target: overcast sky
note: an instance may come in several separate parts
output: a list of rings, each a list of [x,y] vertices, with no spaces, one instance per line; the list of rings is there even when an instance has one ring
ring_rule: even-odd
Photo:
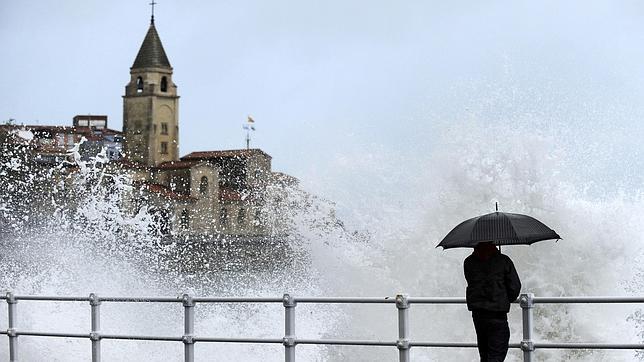
[[[160,0],[156,8],[156,26],[173,68],[180,99],[180,154],[198,150],[243,148],[245,135],[240,127],[249,113],[258,124],[251,144],[272,154],[274,168],[307,180],[325,174],[352,157],[374,153],[393,154],[398,158],[429,152],[439,127],[468,118],[484,122],[515,122],[526,117],[545,127],[578,129],[585,141],[612,147],[612,158],[620,160],[619,171],[641,184],[642,167],[640,140],[644,135],[644,3],[640,1],[396,1],[330,0],[318,1]],[[111,128],[122,128],[122,97],[132,64],[150,23],[149,0],[91,0],[31,1],[3,0],[0,4],[0,121],[15,118],[19,123],[69,124],[75,114],[107,114]],[[595,166],[595,174],[610,173],[611,160]],[[570,139],[571,148],[583,149],[578,140]]]

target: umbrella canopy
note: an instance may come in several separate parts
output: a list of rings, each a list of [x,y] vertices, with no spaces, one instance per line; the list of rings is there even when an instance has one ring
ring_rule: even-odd
[[[553,230],[534,218],[526,215],[498,212],[483,215],[469,219],[463,222],[450,231],[438,245],[445,249],[461,247],[473,247],[482,242],[492,242],[496,245],[507,245],[524,244],[528,245],[538,241],[553,239],[561,239],[559,235]]]

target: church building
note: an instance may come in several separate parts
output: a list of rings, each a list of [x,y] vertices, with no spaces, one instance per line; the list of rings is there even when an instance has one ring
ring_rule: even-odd
[[[145,206],[159,221],[159,232],[163,234],[182,235],[210,235],[265,236],[274,231],[264,215],[267,198],[267,187],[275,183],[290,183],[297,182],[293,177],[271,171],[271,156],[259,149],[247,149],[192,152],[180,158],[179,147],[179,96],[173,78],[173,70],[156,29],[153,16],[147,33],[130,70],[130,79],[123,97],[123,159],[115,163],[122,171],[131,175],[136,190],[131,197],[130,204],[133,213]]]

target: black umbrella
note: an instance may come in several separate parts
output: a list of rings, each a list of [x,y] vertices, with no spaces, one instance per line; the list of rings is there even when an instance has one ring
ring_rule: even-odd
[[[491,242],[496,245],[509,245],[524,244],[528,245],[538,241],[554,239],[561,239],[559,235],[553,230],[534,218],[526,215],[498,212],[483,215],[469,219],[461,223],[448,233],[442,241],[436,247],[442,246],[444,249],[462,247],[473,247],[482,242]]]

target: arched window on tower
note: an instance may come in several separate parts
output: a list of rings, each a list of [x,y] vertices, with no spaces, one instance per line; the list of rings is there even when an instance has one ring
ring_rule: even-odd
[[[200,181],[199,190],[201,194],[206,194],[208,189],[208,179],[206,176],[202,176]]]
[[[143,91],[143,82],[142,77],[137,77],[136,84],[137,93],[142,93]]]
[[[160,88],[161,92],[167,92],[167,79],[164,75],[161,80],[161,83]]]

